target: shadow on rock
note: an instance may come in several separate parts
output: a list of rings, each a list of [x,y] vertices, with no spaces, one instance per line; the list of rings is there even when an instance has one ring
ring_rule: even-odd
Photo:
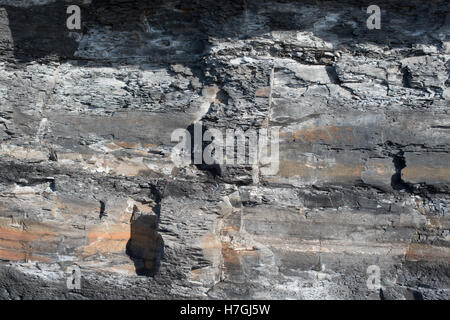
[[[136,273],[143,276],[154,276],[158,273],[161,259],[163,258],[164,250],[164,242],[161,236],[157,231],[159,218],[156,212],[143,212],[134,206],[131,220],[130,239],[127,244],[126,254],[134,261]]]

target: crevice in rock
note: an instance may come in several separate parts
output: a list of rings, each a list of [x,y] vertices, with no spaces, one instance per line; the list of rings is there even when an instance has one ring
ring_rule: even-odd
[[[197,135],[200,134],[202,135],[196,139],[195,124],[191,124],[186,130],[189,132],[191,140],[190,142],[191,148],[190,152],[191,158],[191,163],[198,169],[202,171],[208,172],[214,180],[222,174],[220,164],[210,164],[210,165],[203,163],[197,164],[195,163],[195,159],[196,155],[203,158],[203,154],[205,147],[211,142],[205,143],[202,138],[204,134],[208,129],[203,122],[201,129],[201,133],[197,132]]]
[[[409,71],[408,67],[404,67],[401,69],[402,75],[402,83],[405,88],[412,88],[411,82],[412,78],[411,72]]]
[[[105,202],[101,200],[99,201],[100,203],[100,210],[99,217],[101,220],[104,216],[108,216],[107,215],[105,212]]]
[[[402,170],[407,167],[406,166],[406,162],[403,151],[399,151],[397,154],[393,155],[393,161],[395,168],[396,172],[391,178],[391,185],[394,190],[404,190],[409,193],[412,192],[412,186],[409,184],[403,181],[402,176]]]

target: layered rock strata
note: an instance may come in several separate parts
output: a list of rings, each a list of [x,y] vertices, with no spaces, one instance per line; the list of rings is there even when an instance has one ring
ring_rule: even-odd
[[[446,1],[284,1],[234,0],[104,1],[0,0],[0,299],[169,299],[173,298],[324,299],[450,299],[450,63],[450,4]],[[279,128],[279,169],[276,175],[263,175],[259,165],[176,165],[171,159],[173,131],[190,128],[201,121],[206,130]],[[373,3],[381,7],[381,30],[367,28],[367,7]],[[67,30],[68,5],[80,6],[82,30]],[[81,289],[67,289],[68,270],[75,265],[81,269]],[[380,269],[380,286],[374,289],[367,285],[370,265]]]

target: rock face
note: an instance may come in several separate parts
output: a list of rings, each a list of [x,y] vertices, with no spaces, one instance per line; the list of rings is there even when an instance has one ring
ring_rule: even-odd
[[[0,299],[168,299],[172,298],[325,299],[450,299],[450,3],[446,1],[338,1],[182,0],[112,1],[0,0]],[[207,130],[279,128],[279,165],[276,175],[263,175],[261,165],[225,164],[209,165],[175,164],[170,156],[175,144],[170,137],[176,129],[190,129],[200,121]],[[366,8],[373,3],[381,7],[381,29],[368,29]],[[80,6],[82,30],[67,30],[68,5]],[[65,285],[74,265],[81,269],[81,289],[71,289]],[[378,271],[380,282],[372,282]]]

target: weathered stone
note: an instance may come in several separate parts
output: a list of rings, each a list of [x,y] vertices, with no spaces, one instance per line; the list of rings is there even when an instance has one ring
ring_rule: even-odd
[[[220,299],[446,299],[450,298],[450,236],[449,101],[450,97],[449,30],[450,4],[446,1],[377,1],[382,10],[382,30],[368,30],[365,1],[247,1],[72,0],[82,8],[82,29],[75,31],[66,30],[66,0],[0,0],[0,299],[113,299],[183,298]],[[193,130],[193,124],[202,121],[205,130],[279,128],[279,171],[273,175],[263,175],[262,165],[223,164],[213,165],[175,164],[170,157],[175,143],[170,136],[175,129]],[[75,291],[66,287],[67,271],[76,264],[82,271],[82,289]],[[377,265],[381,272],[381,290],[367,288],[368,266]]]

